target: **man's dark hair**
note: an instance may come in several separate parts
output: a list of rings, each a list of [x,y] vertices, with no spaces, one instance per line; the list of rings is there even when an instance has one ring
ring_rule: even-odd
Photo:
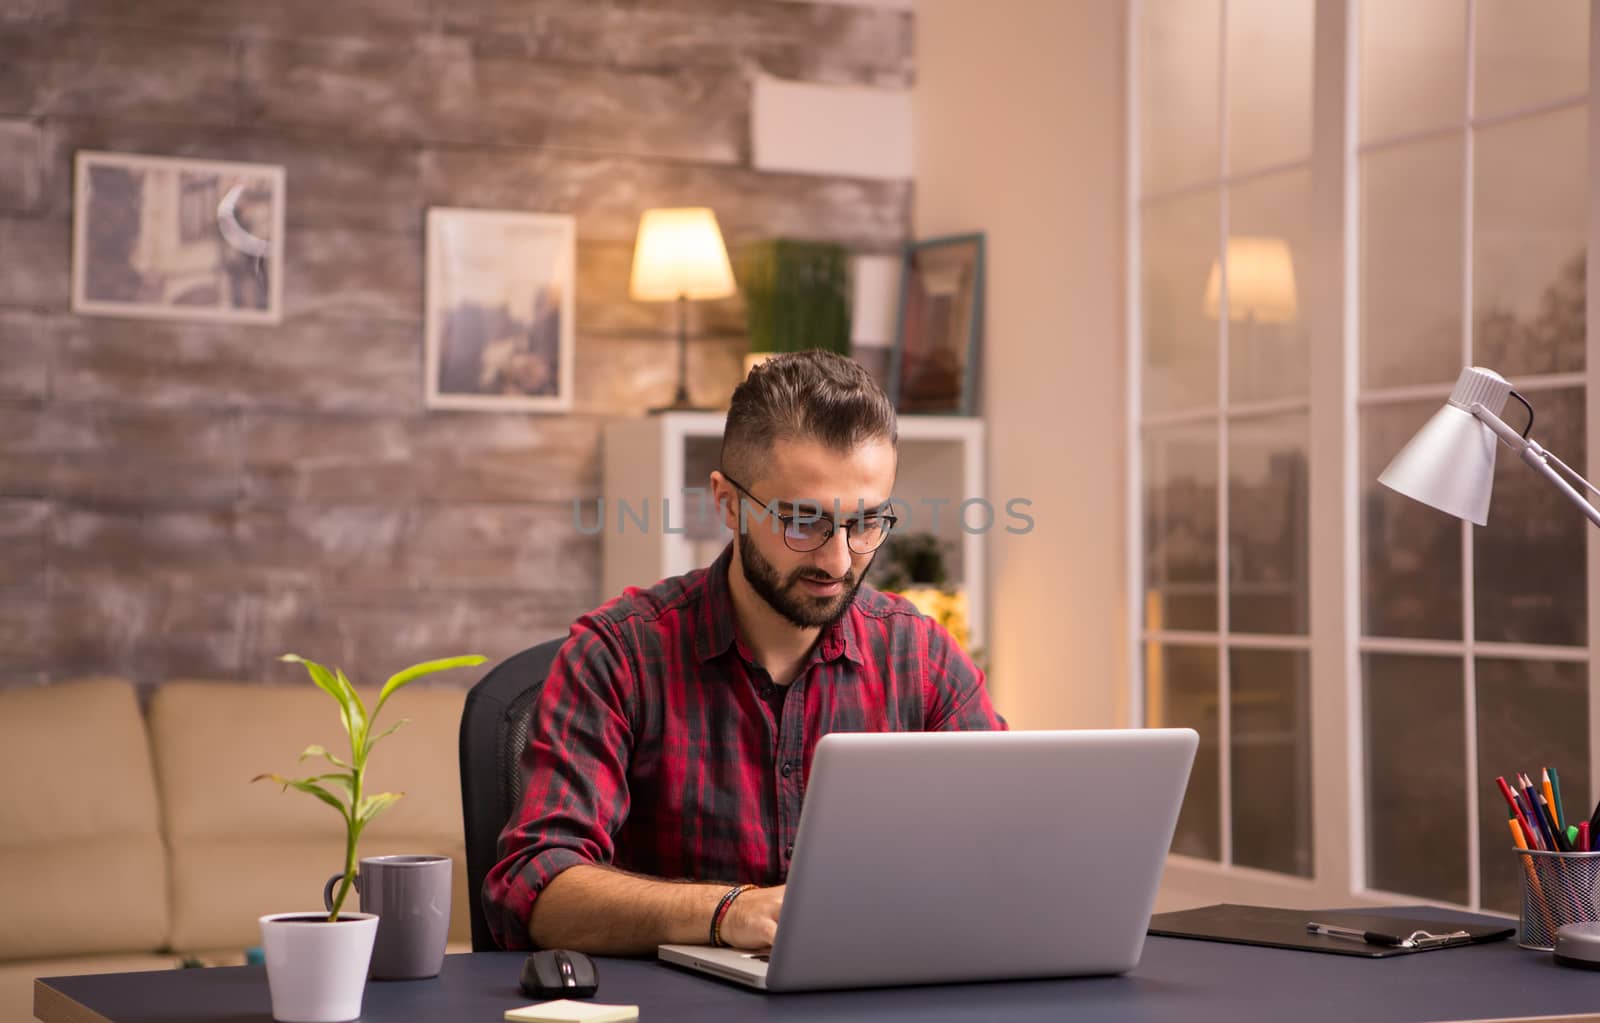
[[[835,353],[814,349],[777,355],[755,367],[733,393],[722,442],[721,457],[722,470],[743,482],[761,478],[760,467],[778,440],[810,440],[842,453],[872,439],[897,444],[896,412],[883,390],[861,364]]]

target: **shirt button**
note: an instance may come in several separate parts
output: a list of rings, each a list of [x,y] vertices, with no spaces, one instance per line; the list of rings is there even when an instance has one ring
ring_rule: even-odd
[[[793,845],[791,844],[786,847],[784,851],[784,855],[786,859],[792,858],[793,849]]]
[[[792,772],[792,764],[789,762],[784,762],[781,766],[781,775],[785,778],[791,777]]]

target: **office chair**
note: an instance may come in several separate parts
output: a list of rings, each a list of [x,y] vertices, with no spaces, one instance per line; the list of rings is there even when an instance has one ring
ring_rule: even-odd
[[[566,637],[562,636],[533,646],[501,662],[472,687],[465,700],[459,735],[459,754],[472,945],[474,953],[498,949],[489,927],[481,899],[484,879],[497,860],[497,838],[520,803],[526,783],[520,768],[520,755],[526,744],[529,712]]]

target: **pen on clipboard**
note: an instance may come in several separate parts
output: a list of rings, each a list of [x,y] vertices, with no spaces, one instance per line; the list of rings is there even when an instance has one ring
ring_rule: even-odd
[[[1470,933],[1464,930],[1436,934],[1423,930],[1413,931],[1408,937],[1314,922],[1307,922],[1307,932],[1358,941],[1384,947],[1415,948],[1429,948],[1468,942],[1472,939]]]

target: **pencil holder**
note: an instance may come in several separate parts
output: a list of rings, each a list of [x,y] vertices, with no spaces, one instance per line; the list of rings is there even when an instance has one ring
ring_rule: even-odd
[[[1564,853],[1517,849],[1522,877],[1522,906],[1518,944],[1524,948],[1548,951],[1553,950],[1557,930],[1565,924],[1600,920],[1600,852]]]

